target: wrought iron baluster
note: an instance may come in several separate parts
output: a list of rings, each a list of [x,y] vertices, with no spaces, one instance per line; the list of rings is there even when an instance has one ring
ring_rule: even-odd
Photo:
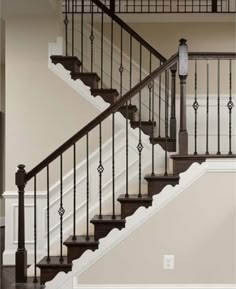
[[[120,65],[119,69],[120,75],[120,97],[122,97],[123,93],[123,74],[124,70],[123,65],[123,29],[121,26],[120,31]]]
[[[103,73],[104,57],[104,13],[102,10],[101,15],[101,88],[103,88]]]
[[[114,87],[113,86],[113,47],[114,35],[113,37],[114,23],[112,18],[111,21],[111,61],[110,76],[110,88]]]
[[[91,0],[91,32],[90,36],[91,46],[91,72],[93,72],[93,65],[94,49],[94,38],[95,40],[94,33],[94,14],[93,7],[93,3]]]
[[[148,86],[149,92],[149,121],[151,121],[152,107],[151,108],[152,104],[152,82],[150,82]],[[149,72],[151,75],[152,69],[152,55],[150,51],[149,60]]]
[[[158,137],[161,137],[161,110],[162,102],[161,104],[162,97],[161,99],[162,93],[162,77],[160,73],[159,80],[159,105],[158,110],[159,114],[158,118],[159,124],[158,123],[159,127],[159,133]],[[162,64],[160,61],[160,65]]]
[[[194,86],[195,94],[194,101],[192,106],[194,110],[195,114],[194,127],[194,155],[197,155],[197,125],[198,127],[197,120],[199,104],[197,99],[198,89],[198,79],[197,68],[198,70],[197,64],[197,60],[195,60],[195,69]]]
[[[142,102],[142,94],[140,90],[139,95],[139,142],[137,147],[139,154],[139,190],[138,197],[142,197],[141,187],[142,171],[142,152],[143,148],[142,139]],[[139,70],[140,78],[140,82],[142,79],[142,46],[140,43],[140,53],[139,51],[140,59]]]
[[[154,120],[155,122],[154,115],[155,99],[155,90],[154,92],[155,87],[154,80],[152,82],[152,141],[153,139],[152,144],[152,174],[154,177],[155,173],[155,169],[154,162],[155,158],[154,141]]]
[[[221,134],[220,127],[220,61],[218,58],[217,65],[217,85],[218,83],[217,92],[217,138],[218,148],[217,155],[220,155],[221,154],[220,149],[220,132]]]
[[[50,257],[50,190],[49,173],[49,165],[47,165],[47,262],[50,262],[51,258]]]
[[[207,91],[206,108],[206,153],[208,156],[209,152],[209,63],[207,60]]]
[[[60,155],[60,207],[58,211],[60,218],[60,262],[62,262],[64,261],[63,254],[63,218],[65,211],[64,207],[63,206],[63,157],[64,156]]]
[[[37,178],[35,175],[34,180],[34,276],[33,283],[37,283],[38,282],[37,277]]]
[[[133,51],[132,46],[133,46],[132,43],[132,36],[130,33],[130,91],[132,87],[132,49]],[[130,106],[132,104],[132,100],[130,98]]]
[[[99,126],[99,165],[97,171],[98,169],[99,177],[99,219],[102,219],[103,215],[102,217],[102,175],[104,171],[104,169],[102,161],[102,123],[100,123]]]
[[[128,143],[129,139],[128,132],[128,127],[129,129],[128,122],[129,117],[128,108],[128,102],[126,102],[126,192],[125,197],[129,197],[129,169],[128,164],[129,166],[129,148]]]
[[[69,22],[68,17],[68,1],[70,0],[65,0],[65,17],[64,21],[65,29],[65,51],[67,57],[68,55],[68,26]]]
[[[165,169],[164,176],[168,176],[168,156],[167,151],[168,133],[168,120],[169,100],[169,70],[165,71]]]
[[[83,34],[84,30],[84,0],[82,0],[81,15],[81,61],[82,63],[81,68],[81,72],[83,72],[83,68],[84,56],[84,38]]]
[[[115,211],[115,113],[113,113],[112,116],[112,218],[114,219],[116,218]]]
[[[232,100],[232,61],[230,58],[229,65],[229,101],[227,105],[229,112],[229,153],[227,154],[232,155],[232,110],[234,106],[234,104]]]
[[[74,23],[75,25],[74,14],[75,14],[74,7],[75,3],[74,5],[74,0],[72,0],[72,32],[71,30],[72,34],[72,56],[74,56]]]
[[[89,184],[89,136],[90,135],[86,134],[86,240],[88,241],[90,240],[89,229],[89,187],[90,189]]]
[[[73,235],[72,239],[75,240],[76,240],[76,200],[77,202],[76,193],[76,144],[74,144],[73,147]]]

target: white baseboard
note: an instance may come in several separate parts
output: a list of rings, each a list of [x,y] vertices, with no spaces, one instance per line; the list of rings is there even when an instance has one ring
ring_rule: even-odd
[[[5,217],[0,217],[0,227],[4,227],[5,225]]]

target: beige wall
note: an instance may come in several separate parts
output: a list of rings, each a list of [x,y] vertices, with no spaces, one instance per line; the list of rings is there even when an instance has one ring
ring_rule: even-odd
[[[78,277],[78,284],[203,284],[236,284],[236,173],[207,173],[159,211],[106,254]],[[170,271],[163,270],[163,255],[175,255],[175,269]]]
[[[51,16],[45,17],[36,16],[32,17],[22,17],[8,18],[6,25],[6,91],[7,95],[6,104],[6,190],[15,190],[14,179],[14,175],[16,167],[19,163],[25,163],[27,171],[31,169],[87,123],[98,113],[91,105],[82,98],[71,88],[48,69],[48,43],[56,41],[56,37],[60,35],[59,26],[59,22],[56,17]],[[58,167],[54,169],[59,171]]]

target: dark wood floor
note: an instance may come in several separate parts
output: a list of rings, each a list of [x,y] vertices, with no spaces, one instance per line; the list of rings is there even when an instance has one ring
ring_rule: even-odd
[[[30,282],[27,284],[15,284],[15,268],[13,267],[8,267],[2,266],[2,256],[4,249],[4,238],[5,232],[4,228],[0,228],[0,264],[1,268],[0,273],[0,289],[42,289],[43,287],[38,284],[33,284]]]

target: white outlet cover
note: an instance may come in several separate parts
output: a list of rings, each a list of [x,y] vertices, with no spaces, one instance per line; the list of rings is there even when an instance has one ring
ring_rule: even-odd
[[[174,270],[175,264],[175,259],[174,255],[164,255],[163,258],[163,266],[164,270]]]

